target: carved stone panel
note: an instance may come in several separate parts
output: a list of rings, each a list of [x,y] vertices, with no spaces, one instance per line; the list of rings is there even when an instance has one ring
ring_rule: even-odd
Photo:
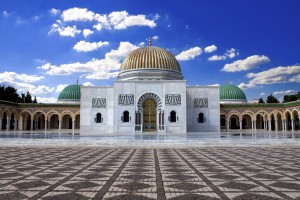
[[[120,105],[134,105],[134,95],[132,94],[119,94],[118,103]]]
[[[165,97],[165,104],[168,105],[181,105],[181,95],[179,94],[166,94]]]
[[[195,98],[194,101],[194,108],[208,108],[208,99],[206,98]]]
[[[106,108],[106,99],[104,98],[92,98],[92,108]]]

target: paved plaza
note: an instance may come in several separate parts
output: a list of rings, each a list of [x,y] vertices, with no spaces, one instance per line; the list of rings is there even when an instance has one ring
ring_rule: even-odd
[[[61,199],[67,200],[104,199],[126,199],[130,200],[149,199],[208,199],[300,199],[300,148],[290,147],[208,148],[186,149],[112,149],[90,148],[72,148],[2,147],[0,151],[0,199],[40,199],[44,200]]]

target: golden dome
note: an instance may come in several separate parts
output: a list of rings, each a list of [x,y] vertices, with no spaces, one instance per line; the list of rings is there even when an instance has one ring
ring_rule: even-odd
[[[119,78],[122,78],[123,74],[126,79],[135,79],[133,78],[128,78],[130,72],[135,78],[141,78],[140,76],[136,77],[138,72],[138,74],[143,74],[143,78],[147,78],[146,75],[153,78],[164,79],[183,79],[181,72],[180,65],[176,59],[171,53],[164,49],[159,47],[153,46],[148,46],[146,47],[142,47],[135,50],[128,54],[121,65],[120,69]],[[170,77],[166,77],[166,73],[170,73]],[[162,72],[165,75],[161,76]]]

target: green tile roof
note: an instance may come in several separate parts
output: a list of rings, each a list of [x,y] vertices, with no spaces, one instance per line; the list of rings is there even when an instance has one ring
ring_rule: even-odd
[[[246,95],[245,94],[240,88],[235,85],[229,84],[225,84],[227,85],[220,86],[220,100],[245,100],[247,101]]]
[[[77,84],[73,84],[68,86],[62,90],[58,97],[58,100],[80,100],[80,86],[82,85]]]

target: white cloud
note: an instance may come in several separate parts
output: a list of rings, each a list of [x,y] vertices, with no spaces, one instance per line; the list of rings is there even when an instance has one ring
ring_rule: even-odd
[[[153,36],[152,39],[154,40],[158,40],[159,38],[159,36]]]
[[[6,11],[3,11],[2,14],[2,16],[7,17],[11,14],[10,13]]]
[[[267,95],[263,92],[259,94],[261,95],[259,96],[263,96]]]
[[[37,95],[36,99],[37,98],[38,103],[57,103],[57,99],[54,97],[38,97]]]
[[[245,76],[250,79],[252,79],[247,83],[242,83],[238,86],[243,89],[253,88],[257,86],[258,85],[272,84],[279,83],[296,82],[300,82],[300,65],[297,65],[293,66],[289,66],[285,67],[281,66],[273,68],[257,73],[249,73]]]
[[[86,82],[81,85],[85,86],[95,86],[90,82]]]
[[[95,50],[101,48],[101,47],[109,45],[109,42],[106,41],[102,42],[103,41],[96,42],[92,42],[92,43],[84,41],[79,41],[78,43],[74,45],[73,49],[77,51],[78,52],[87,52]]]
[[[195,57],[201,55],[202,53],[202,49],[200,47],[196,46],[196,47],[191,48],[185,51],[183,51],[175,57],[177,58],[175,59],[182,61],[194,59]]]
[[[79,8],[75,7],[67,10],[64,10],[61,16],[64,21],[93,21],[95,18],[95,13],[91,11],[89,11],[85,8]]]
[[[276,95],[283,95],[284,94],[285,95],[290,94],[294,94],[298,92],[294,90],[287,90],[285,91],[276,91],[271,94]]]
[[[6,72],[0,73],[0,82],[11,82],[20,81],[30,83],[40,81],[42,79],[44,79],[44,76],[31,75],[23,74],[18,74],[14,72],[10,72],[4,71]]]
[[[221,70],[221,71],[230,72],[235,72],[249,70],[254,68],[258,68],[261,65],[270,62],[270,59],[267,57],[263,55],[252,55],[243,60],[237,60],[230,64],[225,64],[225,65]]]
[[[206,52],[204,53],[211,53],[217,50],[217,46],[215,45],[211,45],[206,47],[205,47],[204,51]]]
[[[220,86],[220,84],[216,83],[215,84],[207,85],[210,86]]]
[[[105,54],[105,59],[93,59],[85,63],[78,62],[69,64],[63,64],[58,66],[52,65],[49,63],[37,68],[47,70],[46,74],[55,75],[68,75],[74,73],[89,73],[84,76],[88,79],[108,79],[117,76],[118,72],[121,62],[126,56],[129,53],[139,47],[127,42],[120,42],[118,49],[114,50],[114,49],[109,52]]]
[[[67,84],[59,84],[56,89],[56,92],[61,92],[64,88],[68,86]]]
[[[83,31],[83,35],[85,38],[94,33],[95,32],[89,29],[84,29]]]
[[[60,12],[60,10],[58,9],[52,8],[49,12],[53,15],[58,15]]]
[[[156,26],[155,19],[156,21],[159,17],[160,16],[156,14],[153,19],[147,19],[147,17],[146,16],[141,14],[137,15],[131,15],[126,11],[114,11],[107,15],[105,14],[99,14],[92,11],[90,11],[86,8],[78,8],[74,7],[76,8],[71,8],[66,10],[62,13],[61,17],[65,22],[78,21],[86,21],[97,22],[92,27],[99,31],[103,29],[103,28],[108,29],[125,29],[132,26],[147,26],[152,28]]]
[[[82,32],[81,31],[80,29],[79,31],[75,25],[71,27],[70,26],[64,27],[58,19],[56,24],[55,22],[52,26],[52,28],[48,33],[48,34],[52,34],[57,32],[60,36],[65,37],[74,37]]]
[[[225,55],[214,55],[208,58],[209,61],[214,61],[225,60],[229,58],[233,58],[239,55],[239,53],[236,49],[232,48],[228,50],[225,50],[227,51],[223,54]]]
[[[209,61],[213,61],[226,60],[227,57],[223,55],[222,56],[216,55],[214,55],[208,58]]]

